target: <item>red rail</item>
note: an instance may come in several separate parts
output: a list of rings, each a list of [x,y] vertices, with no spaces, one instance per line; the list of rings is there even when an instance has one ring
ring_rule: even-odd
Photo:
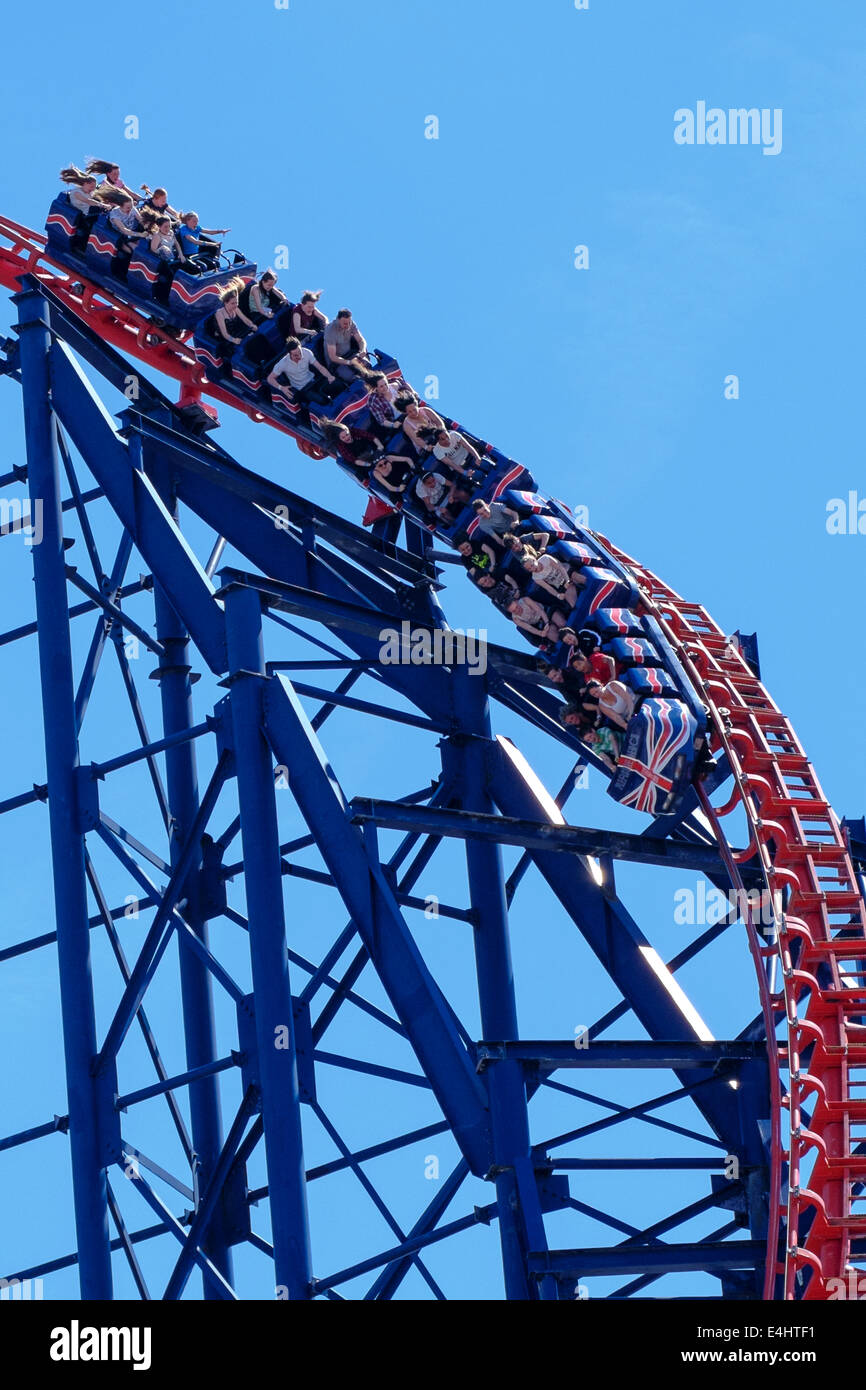
[[[631,570],[646,594],[649,605],[711,712],[713,751],[726,751],[735,780],[735,792],[720,809],[701,799],[735,883],[740,883],[735,858],[757,857],[770,903],[785,900],[785,908],[775,914],[775,942],[763,943],[749,913],[746,924],[770,1043],[773,1122],[768,1254],[764,1297],[772,1298],[777,1277],[782,1275],[785,1299],[796,1298],[798,1272],[812,1270],[805,1299],[827,1299],[851,1271],[851,1240],[866,1236],[866,1212],[856,1214],[857,1187],[866,1181],[866,1153],[857,1153],[856,1126],[866,1120],[866,1100],[852,1094],[859,1084],[850,1071],[866,1065],[866,910],[841,827],[793,730],[736,647],[700,605],[688,602],[604,537],[599,538]],[[314,446],[207,379],[183,335],[174,338],[118,298],[52,260],[43,236],[0,216],[0,283],[15,291],[23,274],[31,273],[113,346],[181,383],[185,400],[197,399],[202,392],[292,437],[304,453],[321,456]],[[732,857],[718,821],[738,806],[745,812],[752,837],[746,854]],[[765,967],[771,956],[778,961],[779,988],[770,988]],[[802,1213],[811,1207],[814,1219],[802,1244],[798,1244]],[[790,1166],[787,1201],[782,1204],[782,1164]],[[786,1234],[784,1262],[775,1263],[781,1230]],[[785,1018],[786,1041],[778,1040],[777,1026]],[[786,1095],[781,1088],[781,1071],[789,1071]]]
[[[203,392],[245,414],[256,423],[265,422],[293,438],[301,451],[312,457],[324,457],[324,453],[294,433],[289,427],[271,419],[208,379],[197,361],[187,333],[176,336],[168,333],[121,299],[53,259],[46,248],[46,237],[0,216],[0,283],[13,291],[20,290],[19,278],[28,273],[33,275],[63,302],[65,306],[96,328],[104,340],[123,353],[139,358],[150,367],[182,383],[182,399],[187,402],[199,399]]]
[[[752,837],[747,851],[736,858],[756,857],[774,913],[776,941],[762,945],[752,922],[747,922],[767,1019],[772,1062],[775,1051],[774,1111],[769,1252],[765,1297],[770,1299],[777,1274],[782,1276],[785,1299],[798,1297],[798,1273],[807,1268],[813,1273],[803,1296],[814,1301],[836,1295],[851,1271],[852,1240],[866,1236],[866,1210],[856,1211],[855,1202],[866,1203],[856,1190],[866,1179],[866,1156],[855,1130],[866,1118],[866,1097],[858,1098],[855,1068],[866,1068],[866,906],[841,827],[792,728],[734,644],[700,605],[685,601],[649,571],[601,537],[635,575],[661,625],[710,710],[714,750],[727,752],[737,790],[717,811],[703,798],[704,807],[714,825],[738,806],[744,810]],[[778,960],[778,987],[770,991],[764,967],[770,955]],[[775,1266],[776,1235],[785,1227],[784,1261]],[[787,1202],[781,1205],[781,1167],[789,1163]],[[808,1207],[814,1212],[807,1236],[800,1238],[801,1217]],[[787,1094],[782,1095],[778,1072],[788,1070]],[[785,1021],[785,1042],[777,1037],[777,1025]],[[717,832],[724,853],[726,838]]]

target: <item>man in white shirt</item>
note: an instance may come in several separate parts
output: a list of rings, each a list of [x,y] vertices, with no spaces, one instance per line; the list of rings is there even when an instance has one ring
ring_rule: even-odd
[[[333,374],[320,364],[309,349],[301,345],[297,338],[289,338],[286,343],[287,353],[276,362],[267,379],[268,385],[292,402],[306,404],[316,389],[330,400],[341,387]],[[324,387],[317,381],[317,377],[324,378]]]

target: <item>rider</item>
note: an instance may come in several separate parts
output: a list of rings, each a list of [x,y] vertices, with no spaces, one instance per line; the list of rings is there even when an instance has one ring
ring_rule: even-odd
[[[221,248],[219,244],[208,238],[226,234],[231,229],[206,229],[200,226],[198,214],[193,211],[182,214],[176,233],[177,239],[183,254],[187,258],[198,257],[199,261],[206,264],[212,269],[216,269]]]
[[[286,354],[276,362],[267,379],[268,385],[294,403],[308,404],[316,391],[330,401],[341,389],[334,374],[318,362],[311,351],[295,338],[289,338],[286,343]],[[317,376],[324,378],[327,385],[323,388],[316,380]]]
[[[343,381],[352,383],[364,369],[367,350],[367,343],[353,319],[351,310],[342,307],[338,312],[335,320],[327,325],[324,331],[325,354],[328,364]]]

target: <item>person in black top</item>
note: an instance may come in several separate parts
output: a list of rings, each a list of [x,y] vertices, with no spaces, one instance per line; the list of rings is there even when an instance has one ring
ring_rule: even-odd
[[[495,539],[489,536],[479,537],[473,540],[466,532],[459,532],[454,539],[454,544],[461,556],[466,568],[488,573],[494,573],[502,562],[505,552]]]
[[[405,491],[411,479],[415,476],[415,460],[405,454],[388,453],[376,463],[373,469],[373,474],[376,480],[390,493],[401,494]]]
[[[469,576],[480,590],[482,590],[500,611],[507,615],[509,606],[520,593],[510,578],[499,579],[489,572],[474,570],[469,570]]]
[[[373,432],[363,429],[351,428],[345,424],[320,416],[317,427],[322,436],[325,448],[353,470],[358,477],[363,479],[367,478],[372,463],[385,447],[381,439]]]

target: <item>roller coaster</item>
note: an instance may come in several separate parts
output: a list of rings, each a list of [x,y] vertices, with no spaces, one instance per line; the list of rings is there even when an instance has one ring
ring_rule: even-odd
[[[3,488],[27,483],[44,532],[32,549],[36,618],[0,636],[0,647],[37,638],[45,743],[45,776],[0,801],[0,815],[47,806],[56,929],[0,947],[4,970],[56,949],[67,1109],[0,1137],[0,1156],[66,1144],[75,1249],[16,1262],[5,1278],[24,1282],[77,1268],[81,1298],[190,1296],[194,1269],[207,1299],[249,1297],[252,1255],[273,1267],[265,1285],[287,1299],[450,1295],[433,1269],[441,1249],[498,1228],[498,1257],[475,1296],[535,1299],[681,1297],[689,1274],[722,1299],[828,1300],[858,1275],[866,1254],[866,1099],[865,825],[837,819],[793,730],[762,684],[755,638],[732,634],[540,489],[530,470],[450,418],[482,462],[461,514],[444,519],[366,479],[369,524],[362,528],[242,467],[215,442],[213,399],[292,437],[308,458],[327,457],[319,419],[266,385],[281,344],[224,357],[208,320],[227,277],[257,273],[244,256],[212,275],[175,277],[166,302],[153,299],[156,272],[143,251],[120,282],[104,219],[76,249],[76,215],[56,199],[44,235],[0,218],[0,276],[19,312],[0,370],[22,390],[27,461],[0,479]],[[504,501],[582,580],[569,625],[593,629],[634,700],[614,767],[561,720],[562,702],[528,651],[488,643],[483,677],[457,661],[424,668],[381,660],[383,629],[449,631],[440,600],[455,538],[476,526],[473,497]],[[508,912],[523,882],[539,881],[558,914],[573,923],[620,999],[576,1038],[524,1039],[519,1030]],[[346,719],[392,721],[438,747],[439,768],[426,786],[392,800],[346,795],[318,734],[336,710]],[[665,962],[619,898],[615,867],[632,861],[698,873],[741,905]],[[757,988],[736,1032],[717,1040],[676,977],[687,968],[692,982],[722,937],[750,956]],[[462,845],[469,905],[436,902],[436,916],[464,932],[456,975],[415,920],[428,901],[414,892],[429,863]],[[562,811],[585,767],[650,822],[631,834],[568,824]],[[454,1158],[420,1211],[399,1218],[383,1194],[393,1162],[436,1145]],[[131,750],[104,747],[105,730],[85,721],[105,652],[114,648],[137,734]],[[635,1173],[711,1184],[685,1206],[637,1225],[634,1197],[620,1210],[616,1185]],[[511,739],[493,732],[491,702],[561,748],[568,777],[553,797]],[[176,941],[183,1065],[169,1067],[145,1009],[148,993],[166,988],[168,947]],[[111,791],[132,769],[147,780],[165,850],[110,816]],[[349,922],[327,942],[286,917],[295,893],[337,890]],[[155,656],[163,734],[151,737],[125,645],[132,640]],[[326,406],[337,421],[365,422],[370,394],[359,380]],[[104,568],[89,516],[100,505],[120,532],[115,560]],[[104,883],[134,883],[136,912],[150,916],[142,942]],[[635,1127],[691,1143],[689,1153],[649,1158]],[[348,1089],[368,1120],[351,1143],[333,1118]],[[85,367],[128,396],[117,427],[85,374]],[[197,720],[194,661],[227,691]],[[629,1102],[629,1085],[653,1073],[674,1073],[675,1089]],[[93,581],[68,562],[69,516],[88,556]],[[130,364],[130,358],[180,384],[176,404]],[[627,1155],[597,1154],[596,1134],[629,1133]],[[489,1197],[455,1218],[448,1209],[486,1183]],[[678,1103],[692,1110],[689,1125],[662,1120],[658,1110]],[[73,634],[89,613],[96,625],[83,656]],[[576,1245],[574,1237],[599,1227],[617,1243]],[[341,677],[334,689],[296,679],[312,670]],[[282,838],[286,790],[301,833]],[[130,1228],[133,1201],[156,1216],[155,1225]],[[378,350],[378,370],[402,382],[398,360]],[[591,1092],[561,1075],[579,1070],[599,1077]],[[632,1040],[610,1030],[630,1017],[644,1034]],[[138,581],[124,582],[133,553],[145,567]],[[265,628],[281,642],[277,658],[265,656]],[[359,1213],[359,1194],[376,1214],[375,1230]],[[146,1264],[150,1243],[175,1252]],[[206,562],[195,555],[203,533],[212,537]],[[345,1051],[320,1046],[333,1028]],[[245,567],[219,566],[230,547]],[[196,759],[213,769],[200,791]],[[376,998],[356,988],[366,969]],[[574,1123],[589,1105],[605,1117]],[[401,836],[387,859],[380,838]],[[563,969],[540,947],[543,968]],[[520,851],[507,878],[502,857]]]

